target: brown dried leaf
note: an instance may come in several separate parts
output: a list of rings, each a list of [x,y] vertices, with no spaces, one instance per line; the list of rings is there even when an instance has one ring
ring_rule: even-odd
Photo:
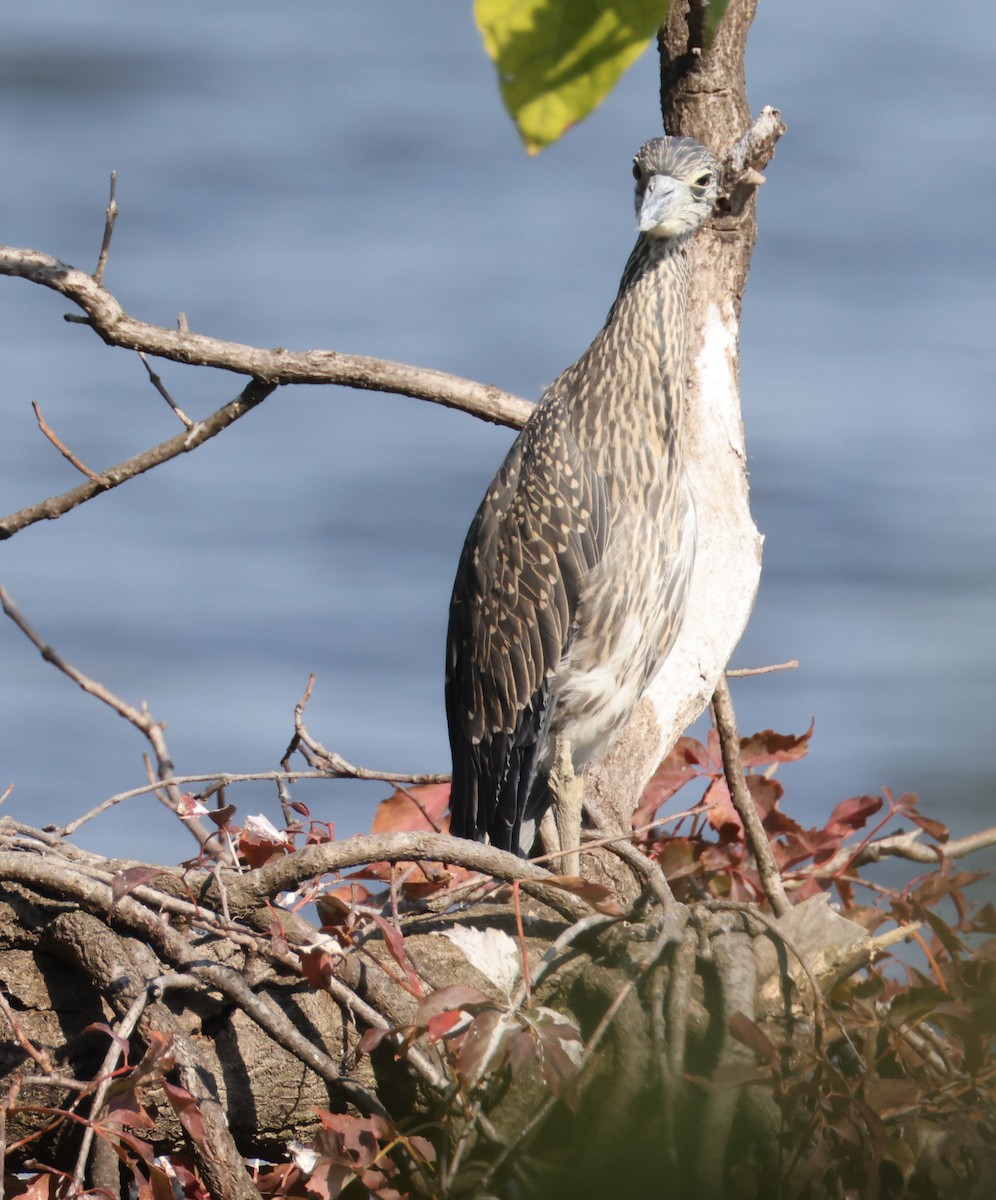
[[[780,762],[797,761],[808,754],[810,740],[813,734],[815,722],[811,722],[810,726],[805,733],[798,735],[780,734],[770,729],[765,730],[742,739],[740,744],[742,764],[746,767],[765,766]]]
[[[556,875],[544,880],[544,884],[570,893],[583,900],[596,910],[607,915],[620,916],[624,911],[618,904],[611,889],[605,886],[577,876]]]
[[[445,831],[448,827],[446,813],[449,803],[450,783],[409,786],[403,790],[399,789],[379,804],[375,812],[371,828],[372,833],[431,831]]]

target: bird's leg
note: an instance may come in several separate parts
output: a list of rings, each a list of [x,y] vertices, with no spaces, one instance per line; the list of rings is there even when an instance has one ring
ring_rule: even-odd
[[[560,843],[562,871],[566,874],[577,876],[580,872],[579,852],[583,796],[583,775],[575,774],[570,738],[562,732],[557,738],[554,750],[554,760],[549,780],[553,798],[554,815]]]

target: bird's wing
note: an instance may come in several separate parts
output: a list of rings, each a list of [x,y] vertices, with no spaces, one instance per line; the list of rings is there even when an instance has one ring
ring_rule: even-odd
[[[585,461],[564,418],[561,397],[550,392],[508,454],[473,521],[464,546],[450,610],[446,697],[453,761],[453,832],[470,838],[487,834],[494,845],[518,850],[519,824],[539,767],[537,760],[552,713],[549,685],[571,640],[582,581],[602,557],[608,534],[609,508],[605,485]]]

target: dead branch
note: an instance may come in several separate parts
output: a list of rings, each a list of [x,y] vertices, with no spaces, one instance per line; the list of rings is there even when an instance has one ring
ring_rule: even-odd
[[[163,723],[155,720],[146,707],[138,709],[119,698],[101,683],[92,679],[66,661],[52,646],[46,643],[22,615],[4,587],[0,583],[0,605],[5,613],[37,649],[45,661],[53,665],[88,694],[94,696],[135,727],[149,742],[155,756],[159,778],[165,791],[165,802],[175,813],[179,810],[181,802],[180,792],[172,781],[173,763],[166,743]],[[202,847],[217,843],[217,834],[192,816],[183,822]],[[163,793],[157,792],[161,799]]]
[[[101,248],[98,257],[98,261],[92,276],[93,280],[98,286],[102,285],[104,272],[106,267],[114,228],[119,211],[116,196],[117,181],[118,177],[117,172],[112,170],[110,174],[110,184],[109,199],[105,214],[105,223]]]
[[[172,330],[130,318],[114,295],[105,289],[96,278],[51,256],[31,249],[0,246],[0,275],[23,278],[56,291],[78,305],[86,315],[86,322],[107,345],[143,352],[189,365],[207,366],[249,376],[272,387],[287,384],[336,384],[367,390],[397,393],[459,409],[489,421],[518,428],[526,421],[532,405],[494,386],[481,384],[439,371],[367,356],[352,355],[328,350],[292,351],[280,348],[265,349],[200,335],[184,329]]]
[[[172,438],[115,465],[101,473],[98,480],[91,480],[67,492],[22,509],[0,520],[0,542],[38,521],[55,519],[97,495],[182,454],[194,449],[216,435],[257,406],[273,392],[275,385],[253,380],[240,395],[207,418]]]
[[[103,483],[102,477],[97,474],[80,461],[78,457],[62,442],[48,424],[42,415],[40,407],[37,402],[32,401],[32,408],[41,431],[44,435],[69,462],[81,473],[85,475],[93,482],[99,485]]]
[[[824,879],[833,877],[845,867],[852,869],[893,857],[927,865],[936,864],[946,859],[954,860],[996,845],[996,825],[937,845],[926,845],[919,841],[923,831],[915,829],[871,841],[856,853],[844,845],[830,860],[808,871],[812,877]]]
[[[273,782],[279,785],[289,783],[321,781],[349,778],[417,786],[445,782],[449,779],[449,775],[430,773],[405,773],[381,771],[371,768],[353,767],[337,756],[344,770],[279,770],[255,772],[220,772],[208,774],[172,775],[170,783],[180,788],[192,784],[210,784],[195,795],[196,799],[202,800],[234,784],[249,782]],[[128,800],[160,790],[162,783],[154,782],[114,794],[58,829],[60,836],[69,837],[82,826],[113,807]]]

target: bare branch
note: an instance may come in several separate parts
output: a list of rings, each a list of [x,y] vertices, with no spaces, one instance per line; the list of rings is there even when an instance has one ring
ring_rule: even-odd
[[[274,389],[275,385],[252,380],[238,397],[201,422],[162,443],[107,469],[97,481],[91,481],[70,491],[22,509],[0,520],[0,542],[38,521],[55,519],[102,492],[106,491],[179,455],[190,451],[217,434],[261,403]]]
[[[728,669],[725,673],[728,678],[741,678],[777,672],[787,670],[793,670],[799,668],[799,662],[796,658],[780,663],[754,668],[746,668]]]
[[[294,714],[295,733],[281,760],[284,771],[290,774],[289,759],[296,752],[300,752],[310,766],[328,778],[349,778],[419,785],[446,782],[451,778],[446,774],[419,774],[382,772],[354,765],[342,758],[337,752],[328,750],[310,734],[303,720],[304,711],[310,699],[316,676],[311,672],[305,689],[295,707]]]
[[[352,775],[347,771],[325,770],[287,771],[279,770],[243,773],[221,772],[202,774],[176,775],[170,777],[171,785],[182,787],[192,784],[211,784],[198,795],[199,800],[216,791],[234,784],[250,782],[273,782],[277,784],[332,780],[340,778],[357,778],[394,784],[405,783],[412,785],[446,782],[450,776],[435,774],[411,774],[383,772],[365,768],[352,768],[361,774]],[[82,826],[116,805],[136,797],[161,790],[162,782],[152,782],[110,796],[58,830],[59,836],[69,837]]]
[[[945,859],[956,859],[996,845],[996,825],[939,845],[926,845],[919,841],[923,831],[916,829],[882,838],[867,844],[856,854],[845,845],[830,860],[806,872],[809,877],[828,878],[835,876],[845,865],[849,870],[890,857],[895,857],[923,864],[936,864]]]
[[[159,777],[166,787],[168,806],[177,812],[181,794],[171,781],[173,765],[165,740],[163,723],[156,721],[145,707],[138,709],[121,699],[100,683],[92,679],[64,660],[52,646],[46,643],[22,615],[4,587],[0,583],[0,607],[36,648],[44,660],[52,664],[88,694],[100,700],[137,729],[147,738],[155,755]],[[183,822],[203,847],[217,839],[217,834],[192,817]]]
[[[193,365],[207,366],[243,374],[269,385],[294,384],[338,384],[365,390],[393,392],[457,408],[497,424],[522,427],[533,405],[500,389],[439,371],[367,356],[350,355],[328,350],[291,351],[280,348],[265,349],[191,333],[186,328],[174,330],[138,321],[127,314],[117,299],[91,276],[49,255],[28,249],[0,246],[0,274],[26,279],[68,297],[86,313],[86,322],[107,344]]]
[[[589,907],[570,894],[551,885],[551,876],[546,870],[514,855],[491,846],[437,833],[417,832],[358,836],[342,842],[309,845],[292,854],[269,863],[237,881],[240,904],[255,906],[282,891],[294,891],[303,881],[348,868],[384,861],[391,862],[423,860],[459,865],[506,882],[520,881],[546,904],[573,921]]]

